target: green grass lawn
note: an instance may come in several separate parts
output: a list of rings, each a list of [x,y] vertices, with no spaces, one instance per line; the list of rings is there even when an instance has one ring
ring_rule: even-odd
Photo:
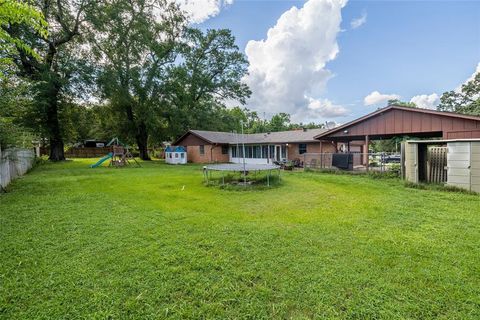
[[[248,191],[223,190],[202,185],[201,166],[169,166],[159,162],[144,163],[142,168],[88,168],[93,159],[42,165],[11,185],[8,194],[0,195],[0,318],[28,319],[39,318],[135,319],[160,318],[287,318],[298,319],[321,318],[413,318],[480,319],[480,196],[405,188],[402,182],[394,180],[375,180],[367,177],[296,172],[282,173],[282,186],[266,190]]]

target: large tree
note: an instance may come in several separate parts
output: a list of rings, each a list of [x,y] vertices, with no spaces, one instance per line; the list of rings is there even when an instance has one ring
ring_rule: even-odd
[[[474,115],[480,116],[480,72],[473,77],[473,79],[462,85],[460,90],[444,92],[442,96],[439,105],[437,108],[438,110],[455,112]]]
[[[32,6],[27,3],[14,0],[4,0],[0,2],[0,113],[0,148],[4,148],[9,146],[22,144],[30,136],[25,128],[15,123],[20,113],[30,102],[28,95],[29,84],[15,76],[15,65],[11,57],[19,54],[18,49],[19,48],[39,60],[41,59],[37,53],[20,37],[12,35],[7,32],[8,27],[14,24],[33,30],[43,37],[47,37],[47,25],[41,13]]]
[[[203,32],[197,29],[189,29],[185,36],[185,44],[182,51],[182,63],[170,69],[169,85],[166,90],[168,97],[165,104],[168,108],[165,112],[170,131],[177,135],[189,128],[212,129],[211,123],[215,120],[216,110],[222,110],[225,106],[227,101],[236,101],[243,105],[251,93],[247,85],[242,82],[242,78],[247,72],[248,62],[235,43],[235,39],[229,30],[223,29]]]
[[[102,92],[101,98],[107,101],[112,107],[112,111],[124,115],[118,119],[119,129],[134,139],[138,146],[141,159],[150,159],[147,150],[149,134],[154,128],[160,129],[162,125],[156,110],[162,102],[163,83],[165,82],[166,68],[175,61],[178,51],[179,40],[184,30],[186,21],[184,16],[177,6],[164,0],[111,0],[102,2],[101,14],[94,24],[94,29],[90,38],[96,57],[101,63],[101,69],[99,83]]]
[[[38,0],[31,3],[41,13],[48,24],[48,34],[40,32],[35,28],[27,27],[22,23],[14,20],[2,25],[2,29],[10,38],[19,39],[34,50],[28,50],[23,46],[15,43],[16,50],[10,52],[8,58],[14,61],[18,69],[18,76],[32,82],[35,86],[35,111],[49,140],[50,150],[50,160],[55,161],[64,160],[64,144],[60,119],[62,100],[73,93],[80,86],[72,84],[80,78],[79,73],[82,69],[77,59],[78,53],[82,51],[82,44],[79,40],[83,30],[83,26],[90,10],[97,1],[91,0]],[[41,58],[37,60],[37,55]]]

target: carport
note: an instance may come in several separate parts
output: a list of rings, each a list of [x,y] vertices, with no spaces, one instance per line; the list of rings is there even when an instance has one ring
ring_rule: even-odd
[[[370,141],[390,139],[399,136],[406,136],[414,138],[453,139],[465,139],[480,138],[480,117],[447,112],[437,111],[426,109],[406,107],[395,105],[389,105],[357,119],[321,134],[314,137],[321,141],[329,141],[334,144],[338,151],[338,143],[346,143],[348,153],[352,143],[364,142],[361,151],[364,156],[363,161],[368,170],[368,146]]]

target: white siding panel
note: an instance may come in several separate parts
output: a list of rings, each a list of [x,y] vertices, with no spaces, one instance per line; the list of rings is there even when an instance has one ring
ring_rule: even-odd
[[[457,168],[461,169],[464,168],[468,168],[470,164],[469,160],[465,160],[461,161],[457,160],[453,160],[447,159],[447,166],[450,168]]]
[[[470,158],[470,153],[449,153],[447,156],[447,160],[464,160],[468,161]]]
[[[471,165],[471,191],[477,192],[480,193],[480,143],[476,142],[472,142],[471,145],[472,154],[471,156],[472,160]]]
[[[470,171],[466,168],[448,168],[447,171],[448,176],[463,176],[467,175],[467,177],[470,173]]]
[[[472,158],[470,158],[473,166],[473,164],[474,164],[478,166],[480,165],[480,154],[473,154],[473,153],[469,156]]]
[[[405,148],[405,176],[406,180],[412,182],[417,183],[418,181],[417,164],[417,156],[418,144],[414,143],[406,143]]]
[[[470,151],[470,147],[468,144],[468,142],[450,142],[446,145],[448,145],[448,153],[469,153]]]
[[[472,191],[479,193],[480,193],[480,184],[472,184],[471,188],[471,192]]]
[[[471,142],[471,148],[472,154],[480,154],[480,143],[476,142]]]
[[[470,160],[471,156],[470,149],[470,142],[454,142],[452,143],[448,143],[447,164],[448,169],[447,174],[447,185],[454,186],[465,189],[470,190]]]
[[[451,184],[465,184],[468,186],[470,183],[470,179],[469,175],[463,175],[453,176],[449,175],[448,178],[448,183]]]
[[[471,175],[474,176],[480,176],[480,168],[472,168],[471,171]]]

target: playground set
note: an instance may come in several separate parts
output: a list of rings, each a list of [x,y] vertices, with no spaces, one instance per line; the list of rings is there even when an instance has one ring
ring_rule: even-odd
[[[107,145],[108,147],[112,145],[113,151],[108,153],[108,154],[100,159],[96,163],[91,165],[90,168],[95,168],[101,166],[105,161],[110,160],[109,166],[116,167],[122,167],[127,166],[132,164],[131,161],[135,162],[135,163],[139,168],[140,165],[129,150],[128,146],[121,143],[117,138],[113,138]]]

